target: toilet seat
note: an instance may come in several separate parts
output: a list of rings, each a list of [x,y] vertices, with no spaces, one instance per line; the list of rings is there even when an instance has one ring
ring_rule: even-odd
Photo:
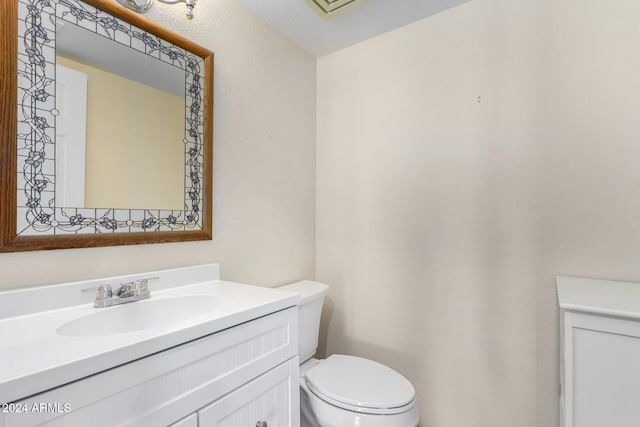
[[[402,413],[411,410],[415,405],[415,390],[409,381],[392,369],[374,361],[353,356],[341,355],[332,355],[305,373],[305,382],[309,390],[319,398],[330,404],[350,411],[378,415],[389,415]]]

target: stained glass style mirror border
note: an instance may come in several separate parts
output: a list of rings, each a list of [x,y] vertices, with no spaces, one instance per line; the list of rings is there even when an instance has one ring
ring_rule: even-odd
[[[1,38],[3,48],[1,117],[3,121],[0,170],[2,196],[0,208],[0,251],[11,251],[211,239],[211,181],[213,58],[212,52],[148,20],[106,0],[21,0],[14,2],[9,0],[2,5],[2,26],[8,30]],[[183,70],[185,77],[185,120],[184,151],[185,175],[184,210],[88,208],[57,206],[55,196],[55,127],[57,111],[55,107],[55,45],[57,20],[77,25]],[[7,100],[14,100],[13,107]]]

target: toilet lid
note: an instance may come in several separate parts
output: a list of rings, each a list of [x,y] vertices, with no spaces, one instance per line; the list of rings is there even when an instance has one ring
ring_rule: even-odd
[[[352,356],[340,355],[332,355],[307,372],[305,376],[308,387],[320,398],[339,407],[362,412],[379,413],[398,413],[408,410],[407,405],[413,404],[415,391],[411,383],[401,375],[389,367],[370,360]]]

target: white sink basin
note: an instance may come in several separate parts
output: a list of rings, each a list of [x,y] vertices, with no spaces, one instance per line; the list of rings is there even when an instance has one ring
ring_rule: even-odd
[[[106,308],[96,308],[94,313],[75,319],[63,324],[57,328],[56,333],[63,336],[96,336],[118,334],[163,326],[211,312],[221,306],[223,298],[207,295],[189,295],[185,296],[168,297],[144,300]]]

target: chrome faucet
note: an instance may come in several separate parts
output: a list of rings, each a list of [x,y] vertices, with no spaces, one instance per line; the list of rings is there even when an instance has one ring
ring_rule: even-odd
[[[106,284],[95,287],[81,289],[83,292],[96,290],[96,295],[94,307],[99,308],[112,306],[141,300],[150,298],[150,292],[148,286],[148,280],[160,279],[158,277],[152,277],[148,278],[140,279],[134,281],[121,284],[114,294],[111,285]]]

